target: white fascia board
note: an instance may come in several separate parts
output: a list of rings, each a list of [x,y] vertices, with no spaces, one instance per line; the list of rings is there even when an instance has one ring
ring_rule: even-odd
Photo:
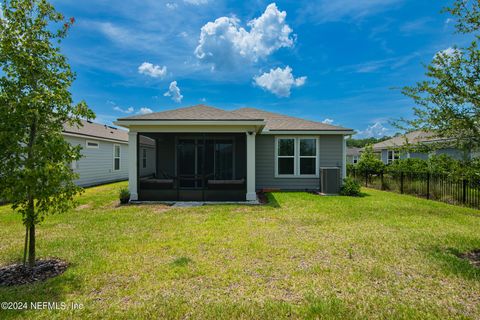
[[[352,134],[353,131],[345,130],[334,130],[322,130],[302,131],[303,130],[297,131],[271,131],[265,130],[260,134],[273,135],[348,135]]]
[[[128,141],[119,140],[113,139],[103,138],[95,136],[90,135],[78,134],[66,132],[62,132],[63,135],[68,136],[81,138],[91,140],[97,140],[104,141],[121,144],[128,144]]]

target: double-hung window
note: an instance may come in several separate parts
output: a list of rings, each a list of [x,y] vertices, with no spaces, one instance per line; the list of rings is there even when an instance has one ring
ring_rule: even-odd
[[[275,171],[277,177],[313,177],[318,176],[318,139],[311,137],[280,137],[276,139],[276,173]]]
[[[116,171],[120,170],[120,162],[121,152],[120,145],[116,144],[114,144],[114,171]]]
[[[392,150],[388,150],[388,152],[387,163],[389,164],[396,160],[398,160],[400,155],[399,152],[399,151]]]

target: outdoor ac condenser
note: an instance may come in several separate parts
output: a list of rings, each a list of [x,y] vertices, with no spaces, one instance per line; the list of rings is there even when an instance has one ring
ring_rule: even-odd
[[[341,168],[337,167],[324,167],[320,169],[320,192],[326,194],[338,194],[341,186]]]

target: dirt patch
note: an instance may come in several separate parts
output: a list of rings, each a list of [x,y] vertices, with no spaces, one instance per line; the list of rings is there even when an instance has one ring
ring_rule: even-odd
[[[480,249],[478,249],[465,253],[459,254],[459,257],[469,261],[472,265],[478,268],[480,268]]]
[[[23,264],[16,264],[0,267],[0,286],[9,286],[22,285],[44,280],[55,277],[63,273],[68,268],[68,263],[58,259],[52,258],[54,259],[42,260],[38,260],[33,268],[29,269],[23,266]]]
[[[88,209],[92,207],[91,206],[90,204],[85,204],[81,205],[75,208],[75,210],[79,211],[82,210]]]

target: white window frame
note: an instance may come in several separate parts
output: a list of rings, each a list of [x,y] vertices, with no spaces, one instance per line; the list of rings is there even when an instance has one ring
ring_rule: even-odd
[[[390,164],[396,160],[400,159],[400,152],[397,150],[387,150],[387,164]]]
[[[86,143],[86,148],[91,149],[99,149],[99,147],[100,143],[98,141],[90,140],[86,140],[85,145]],[[89,143],[96,144],[96,146],[90,146]]]
[[[142,148],[142,168],[145,169],[147,168],[147,148]]]
[[[275,157],[274,162],[275,178],[319,178],[319,136],[306,136],[276,136],[274,148],[275,148]],[[316,156],[300,156],[300,139],[314,139],[316,147]],[[294,139],[294,156],[279,156],[278,151],[279,141],[284,139]],[[278,158],[294,158],[294,174],[278,174]],[[315,174],[300,174],[300,158],[315,158]]]
[[[113,171],[120,171],[121,169],[121,153],[122,155],[121,149],[121,145],[119,144],[113,144]],[[119,164],[118,169],[115,169],[115,160],[118,158],[119,160]],[[117,146],[119,149],[119,157],[117,157],[115,151]]]
[[[352,162],[353,164],[357,164],[359,160],[359,156],[355,155],[353,156],[352,157]]]

